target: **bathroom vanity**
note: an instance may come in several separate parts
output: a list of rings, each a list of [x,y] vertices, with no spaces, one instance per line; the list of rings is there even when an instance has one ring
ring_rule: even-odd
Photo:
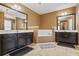
[[[69,44],[77,45],[78,43],[78,31],[76,29],[76,16],[74,12],[73,14],[69,14],[57,16],[57,29],[55,31],[55,38],[56,42],[61,44],[62,43],[68,43],[66,44],[70,43]]]
[[[15,31],[17,30],[14,30],[10,31],[0,31],[0,55],[3,55],[13,51],[17,50],[26,46],[32,43],[33,41],[33,31],[31,30],[21,30]]]
[[[0,14],[1,16],[0,21],[1,19],[0,23],[1,21],[0,26],[0,55],[3,55],[13,51],[21,49],[27,45],[31,44],[33,41],[32,42],[33,38],[33,31],[31,30],[26,30],[29,28],[27,27],[28,21],[27,22],[28,18],[27,16],[29,16],[25,13],[17,10],[9,7],[6,5],[0,3]]]
[[[67,43],[75,45],[79,44],[78,43],[78,31],[74,30],[56,30],[55,33],[56,42],[63,43]]]

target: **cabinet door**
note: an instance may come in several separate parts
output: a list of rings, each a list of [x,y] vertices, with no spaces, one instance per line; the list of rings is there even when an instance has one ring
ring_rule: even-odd
[[[3,38],[2,41],[3,49],[2,47],[3,54],[4,54],[15,49],[16,49],[17,45],[16,46],[17,40],[17,36],[14,32],[14,34],[3,34]]]
[[[22,47],[26,45],[25,40],[26,39],[25,36],[26,38],[26,33],[18,33],[18,47]]]
[[[31,32],[27,33],[27,41],[26,39],[27,45],[28,45],[32,43],[33,41],[33,34],[34,33]]]
[[[61,32],[56,32],[56,36],[55,34],[56,38],[56,41],[62,41],[60,42],[66,41],[66,38],[64,37],[65,35]]]
[[[0,34],[0,56],[3,54],[1,52],[2,48],[1,44],[2,42],[1,43],[2,39],[2,34]]]
[[[78,44],[78,33],[70,33],[70,37],[68,38],[69,40],[67,41],[73,44]]]
[[[33,33],[29,32],[31,33],[18,33],[18,48],[31,44],[33,42],[32,38],[33,40]]]

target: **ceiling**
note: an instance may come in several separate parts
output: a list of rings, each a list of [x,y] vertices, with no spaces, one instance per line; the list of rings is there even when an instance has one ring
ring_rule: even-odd
[[[23,5],[27,7],[37,13],[41,15],[44,14],[52,12],[63,9],[71,7],[76,6],[76,3],[23,3]]]

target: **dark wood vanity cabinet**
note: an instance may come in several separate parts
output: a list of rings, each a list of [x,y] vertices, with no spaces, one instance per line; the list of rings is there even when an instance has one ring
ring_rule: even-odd
[[[31,44],[33,41],[33,33],[32,32],[28,32],[26,33],[18,33],[18,47],[22,47],[22,46]]]
[[[26,41],[25,43],[26,38],[24,37],[26,37],[26,33],[18,33],[18,44],[17,42],[18,48],[22,47],[26,45]]]
[[[2,46],[1,47],[2,43],[1,45],[2,41],[1,43],[2,39],[1,41],[2,35],[0,33],[0,55],[2,55],[1,51],[2,53],[2,48],[1,50]]]
[[[30,33],[26,33],[26,40],[25,41],[27,45],[31,44],[33,41],[33,33],[31,31]]]
[[[76,45],[78,44],[78,33],[76,32],[55,32],[55,37],[57,42],[59,42],[70,43]]]
[[[16,49],[17,47],[17,43],[16,45],[17,41],[17,34],[15,33],[11,33],[13,34],[3,34],[2,37],[2,54],[5,54],[11,51]]]
[[[33,33],[31,32],[28,32],[24,33],[14,33],[4,34],[0,34],[0,55],[3,55],[10,52],[18,49],[32,43],[33,41],[32,42],[33,37]]]
[[[17,42],[18,48],[20,48],[27,45],[31,44],[33,41],[33,32],[28,32],[26,33],[18,33],[18,44]]]

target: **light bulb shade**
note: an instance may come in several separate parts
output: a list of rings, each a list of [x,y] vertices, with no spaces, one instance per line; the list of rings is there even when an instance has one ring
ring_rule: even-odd
[[[18,7],[15,3],[14,7],[17,8]]]
[[[21,8],[21,7],[15,4],[14,7],[16,10],[20,10]]]

